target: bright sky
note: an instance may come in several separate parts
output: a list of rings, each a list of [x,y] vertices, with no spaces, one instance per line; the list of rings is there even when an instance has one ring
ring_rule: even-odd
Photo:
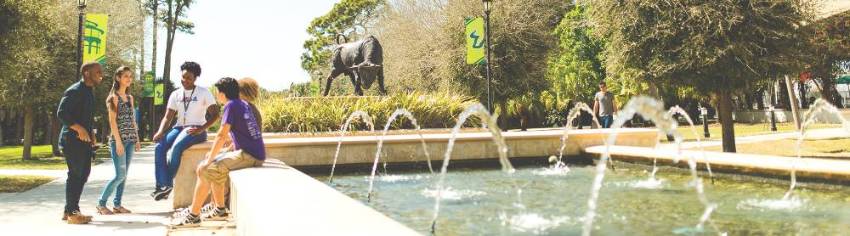
[[[178,33],[173,47],[171,79],[179,87],[180,72],[178,67],[185,61],[196,61],[202,66],[202,72],[197,84],[208,87],[220,78],[225,76],[237,78],[250,77],[255,78],[263,88],[276,91],[289,88],[290,84],[309,81],[309,75],[300,67],[300,57],[303,52],[303,42],[309,37],[305,30],[311,20],[328,12],[338,0],[281,1],[271,0],[209,1],[196,1],[188,13],[188,18],[195,24],[194,35]],[[162,75],[165,51],[165,31],[160,23],[157,62],[157,78]],[[149,71],[150,53],[146,60]],[[150,41],[145,49],[150,50]]]

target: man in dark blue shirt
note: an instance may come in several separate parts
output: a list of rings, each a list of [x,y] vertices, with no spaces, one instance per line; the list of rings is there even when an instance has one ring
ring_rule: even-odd
[[[94,62],[85,64],[81,68],[83,76],[82,80],[70,86],[65,92],[59,104],[57,111],[57,116],[63,125],[60,135],[59,143],[68,167],[68,176],[66,184],[66,203],[62,219],[71,224],[85,224],[91,221],[91,217],[81,214],[79,206],[79,200],[91,169],[91,163],[94,156],[95,146],[97,142],[95,137],[91,135],[93,126],[93,119],[95,107],[95,100],[93,90],[102,80],[102,68],[100,64]]]

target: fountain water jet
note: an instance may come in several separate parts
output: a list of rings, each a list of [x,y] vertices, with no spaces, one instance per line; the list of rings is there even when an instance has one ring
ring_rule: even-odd
[[[702,144],[701,136],[699,135],[691,118],[684,109],[677,105],[670,108],[668,112],[671,116],[675,114],[681,115],[685,118],[689,125],[691,131],[696,138],[697,146],[701,153],[703,161],[705,162],[706,168],[709,174],[710,181],[714,182],[713,173],[708,158],[705,154],[704,148]],[[681,150],[681,144],[679,143],[677,148]],[[654,161],[654,169],[655,167],[655,159]]]
[[[428,167],[429,171],[433,174],[434,173],[432,168],[431,159],[419,125],[418,126],[417,121],[415,118],[407,109],[399,108],[392,113],[388,119],[381,136],[379,138],[378,144],[372,169],[370,178],[369,179],[369,186],[367,194],[367,202],[371,201],[372,192],[373,188],[373,184],[383,144],[384,139],[387,134],[390,127],[393,121],[400,116],[404,116],[410,120],[418,134],[421,142],[423,151],[426,157]],[[384,165],[386,171],[386,162]]]
[[[640,96],[630,100],[623,110],[618,118],[614,120],[612,127],[614,131],[609,137],[605,145],[605,149],[596,167],[597,174],[594,179],[591,190],[591,195],[588,201],[588,210],[584,218],[583,235],[589,236],[593,228],[593,221],[596,213],[597,201],[604,177],[607,162],[610,158],[610,145],[614,144],[619,130],[625,123],[629,119],[638,114],[654,122],[662,133],[673,135],[677,144],[680,145],[682,138],[680,134],[676,131],[677,123],[672,118],[670,113],[664,113],[663,104],[659,101],[648,97]],[[696,162],[693,156],[690,156],[688,163],[699,200],[705,206],[705,210],[701,217],[699,222],[696,227],[699,231],[702,229],[705,222],[710,222],[710,215],[718,205],[709,202],[704,192],[703,184],[697,173],[696,166]],[[681,155],[681,148],[676,151]]]
[[[359,118],[368,125],[370,131],[374,132],[374,125],[371,118],[367,112],[363,111],[356,111],[351,113],[341,128],[339,132],[339,136],[338,143],[335,154],[331,170],[329,177],[329,183],[333,183],[333,177],[340,150],[342,143],[343,138],[349,127],[351,123],[354,119]]]
[[[499,159],[502,169],[505,173],[512,174],[515,170],[507,157],[508,148],[502,136],[497,123],[497,116],[491,116],[488,110],[482,104],[478,103],[469,107],[461,113],[456,124],[452,130],[451,136],[448,143],[441,170],[439,179],[437,183],[437,194],[435,199],[434,210],[431,226],[431,233],[435,234],[436,224],[439,213],[441,197],[446,174],[457,135],[460,131],[460,129],[470,116],[476,115],[482,122],[482,127],[489,129],[493,137],[493,141],[498,147],[498,151]]]
[[[569,171],[569,169],[563,161],[563,154],[566,146],[566,142],[568,138],[568,133],[572,128],[571,124],[574,119],[578,117],[581,113],[581,111],[585,111],[591,114],[593,114],[593,110],[586,104],[582,102],[578,102],[568,113],[566,123],[563,129],[563,134],[561,138],[561,145],[559,149],[559,153],[557,161],[552,168],[557,169],[563,169],[564,172]],[[595,115],[592,116],[593,121],[598,127],[602,127],[599,122]]]
[[[791,176],[791,183],[788,190],[783,196],[782,201],[789,201],[797,183],[796,179],[796,169],[797,163],[802,157],[801,146],[807,134],[807,127],[816,121],[817,116],[823,113],[833,115],[837,117],[841,123],[844,130],[850,133],[850,123],[841,114],[837,107],[831,104],[827,101],[819,98],[811,105],[809,110],[804,114],[804,118],[800,128],[798,139],[796,143],[796,149],[797,159],[792,163]]]

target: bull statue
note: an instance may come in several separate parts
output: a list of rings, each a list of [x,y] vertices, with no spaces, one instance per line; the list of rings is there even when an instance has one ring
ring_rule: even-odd
[[[368,89],[377,78],[379,92],[383,95],[387,95],[384,84],[384,74],[382,65],[383,61],[383,50],[377,38],[370,35],[360,40],[349,43],[339,44],[333,51],[333,55],[331,59],[332,70],[327,80],[323,96],[327,96],[332,83],[335,78],[342,74],[349,76],[354,87],[355,94],[359,96],[363,95],[363,88]]]

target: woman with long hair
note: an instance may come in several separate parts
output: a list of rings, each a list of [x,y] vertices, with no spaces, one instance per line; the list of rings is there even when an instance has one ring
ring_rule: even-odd
[[[110,127],[110,142],[111,155],[116,173],[115,177],[108,182],[100,196],[97,208],[98,213],[104,215],[109,215],[117,213],[131,213],[131,211],[123,207],[121,203],[126,178],[129,167],[134,151],[140,150],[141,146],[138,134],[138,129],[136,125],[134,103],[133,97],[128,93],[128,89],[133,81],[133,72],[128,66],[121,66],[116,71],[113,78],[113,82],[111,90],[106,100],[106,104],[108,112],[108,119]],[[106,201],[114,191],[115,195],[113,202],[114,206],[112,211],[106,207]]]

